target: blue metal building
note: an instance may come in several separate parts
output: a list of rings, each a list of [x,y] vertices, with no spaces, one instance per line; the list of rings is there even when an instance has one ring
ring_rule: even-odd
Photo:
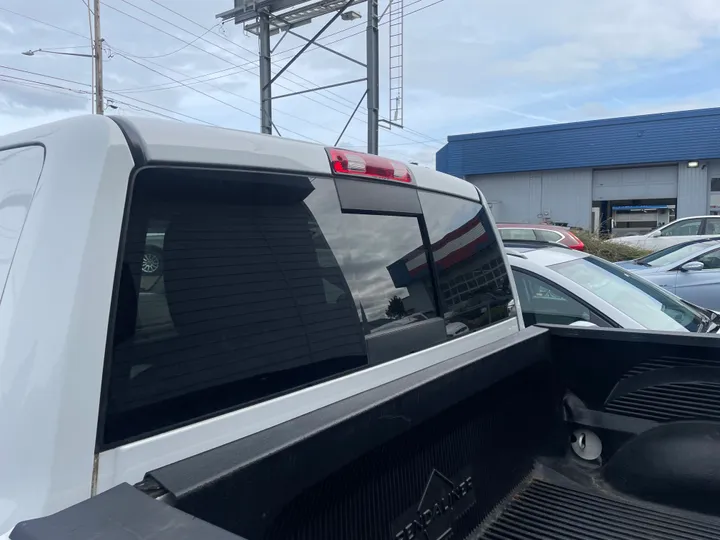
[[[611,219],[636,221],[640,229],[653,225],[651,207],[667,207],[671,218],[720,212],[720,108],[714,108],[489,132],[450,136],[446,145],[436,155],[436,166],[438,170],[463,178],[479,186],[492,206],[497,221],[534,223],[540,221],[551,221],[591,229]]]

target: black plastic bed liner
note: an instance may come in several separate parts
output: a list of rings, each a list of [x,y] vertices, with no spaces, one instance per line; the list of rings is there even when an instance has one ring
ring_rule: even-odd
[[[617,497],[607,493],[572,487],[544,480],[534,479],[513,496],[497,517],[491,518],[470,538],[474,540],[689,540],[715,540],[720,538],[720,520],[695,514],[680,512]]]

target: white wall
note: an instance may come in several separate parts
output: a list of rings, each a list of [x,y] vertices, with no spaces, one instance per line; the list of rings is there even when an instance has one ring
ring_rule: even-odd
[[[592,192],[592,169],[569,169],[548,171],[471,176],[468,180],[477,185],[491,204],[494,217],[499,222],[539,223],[545,213],[551,221],[566,222],[570,225],[589,229],[591,220]]]

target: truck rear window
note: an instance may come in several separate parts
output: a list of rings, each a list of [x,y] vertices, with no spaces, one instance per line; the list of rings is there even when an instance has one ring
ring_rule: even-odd
[[[158,169],[141,172],[134,184],[120,275],[110,368],[105,394],[105,415],[101,444],[111,445],[164,430],[359,369],[385,362],[466,334],[508,317],[509,284],[498,246],[480,204],[437,194],[398,186],[401,197],[418,198],[417,205],[434,209],[424,215],[408,212],[406,203],[400,213],[344,207],[333,179],[271,174]],[[429,264],[428,250],[432,249],[435,265]]]

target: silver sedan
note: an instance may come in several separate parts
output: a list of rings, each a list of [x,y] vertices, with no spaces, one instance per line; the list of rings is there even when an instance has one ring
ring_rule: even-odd
[[[550,244],[504,242],[518,291],[523,318],[526,326],[540,323],[589,325],[677,332],[717,332],[720,328],[720,315],[688,303],[657,286],[614,264],[588,254]]]

